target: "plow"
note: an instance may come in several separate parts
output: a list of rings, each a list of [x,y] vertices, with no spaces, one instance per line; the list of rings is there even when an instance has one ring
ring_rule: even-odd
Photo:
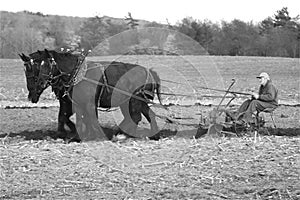
[[[214,136],[239,136],[237,137],[243,136],[247,132],[256,132],[260,129],[264,127],[265,122],[264,118],[261,117],[257,114],[255,117],[255,123],[247,123],[240,119],[242,119],[244,113],[239,114],[234,119],[226,113],[231,113],[235,114],[234,111],[229,109],[231,102],[239,96],[251,96],[251,93],[239,92],[231,90],[232,86],[236,83],[236,79],[232,79],[232,81],[226,90],[219,89],[206,87],[198,87],[202,89],[216,91],[220,92],[224,92],[223,96],[200,95],[202,97],[212,97],[221,98],[219,104],[209,112],[207,116],[203,116],[202,113],[199,120],[199,124],[196,125],[197,131],[196,138],[200,137],[204,135]],[[171,95],[177,96],[181,96],[185,97],[191,95],[162,93],[164,95],[172,96]],[[172,81],[166,80],[162,80],[164,81],[179,84],[183,84]],[[222,105],[225,99],[229,99],[225,105]],[[168,122],[173,123],[175,122],[167,118]]]
[[[33,92],[34,98],[30,98],[35,104],[43,90],[49,86],[51,86],[57,97],[61,102],[62,98],[68,104],[62,104],[68,112],[64,119],[68,119],[74,112],[70,109],[73,105],[76,109],[78,116],[78,120],[86,120],[77,124],[84,124],[80,130],[94,133],[101,129],[97,121],[97,113],[92,114],[99,109],[101,103],[106,112],[113,107],[120,106],[124,118],[121,124],[127,129],[132,128],[125,124],[132,121],[125,118],[125,116],[135,120],[132,133],[136,131],[136,127],[141,119],[141,114],[144,115],[151,126],[151,134],[156,132],[158,129],[154,116],[164,119],[166,123],[182,125],[187,125],[178,122],[176,118],[165,116],[155,114],[149,106],[159,107],[168,110],[168,106],[161,103],[160,99],[160,95],[175,96],[179,96],[183,97],[192,95],[163,93],[159,90],[161,81],[184,85],[183,83],[178,83],[174,81],[160,79],[155,72],[140,66],[127,63],[116,62],[112,65],[107,62],[91,62],[89,68],[84,61],[90,51],[76,53],[51,51],[51,53],[45,49],[43,52],[39,51],[31,54],[39,59],[44,59],[40,64],[33,60],[23,54],[20,56],[24,62],[27,73],[32,73],[32,69],[36,70],[43,69],[43,72],[39,72],[36,78],[39,82],[29,83],[34,85]],[[229,135],[242,136],[245,131],[252,130],[256,131],[265,124],[257,114],[254,124],[243,123],[241,114],[234,119],[230,117],[228,108],[233,100],[239,95],[252,96],[252,93],[237,92],[231,90],[237,80],[233,79],[226,90],[216,88],[202,87],[196,86],[201,89],[221,92],[225,94],[217,97],[221,99],[217,106],[210,111],[207,116],[201,116],[196,125],[197,131],[196,138],[205,135],[216,136]],[[119,79],[115,81],[115,72],[125,73],[132,68],[137,68],[139,73],[133,74],[133,77],[124,78],[122,74],[118,74]],[[114,106],[110,105],[113,91],[117,94]],[[94,99],[86,106],[86,101],[90,101],[89,96],[96,95],[98,103]],[[124,110],[124,105],[131,102],[135,103],[128,107],[130,111]],[[153,102],[155,88],[159,103]],[[32,82],[34,75],[26,74],[28,80]],[[63,121],[69,123],[73,131],[76,132],[75,127],[70,121]],[[59,62],[63,59],[72,64],[66,65]],[[115,67],[109,70],[110,76],[106,75],[108,67]],[[122,78],[123,84],[116,86]],[[224,100],[230,98],[224,107]],[[136,82],[130,79],[140,81],[136,87]],[[75,98],[73,91],[77,91]],[[144,80],[133,79],[137,77]],[[84,127],[89,124],[89,129]],[[90,125],[92,119],[94,124]],[[61,59],[54,59],[55,56]],[[138,76],[143,73],[145,76]],[[96,94],[91,94],[97,90]],[[95,73],[99,75],[94,77]],[[207,95],[199,95],[203,97]],[[128,88],[134,88],[129,90]],[[99,71],[94,70],[99,69]]]

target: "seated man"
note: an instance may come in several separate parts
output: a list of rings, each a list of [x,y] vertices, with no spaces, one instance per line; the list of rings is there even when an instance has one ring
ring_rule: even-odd
[[[267,108],[276,108],[278,105],[278,91],[272,83],[270,77],[266,72],[262,72],[257,78],[258,78],[260,82],[260,86],[258,94],[256,93],[252,93],[252,98],[245,101],[240,107],[236,116],[238,116],[238,121],[242,115],[244,121],[249,123],[253,123],[254,119],[252,115],[256,112],[260,112]]]

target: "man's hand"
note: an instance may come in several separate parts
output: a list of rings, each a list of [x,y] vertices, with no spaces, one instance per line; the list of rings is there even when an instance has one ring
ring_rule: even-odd
[[[251,94],[254,99],[258,99],[259,98],[259,94],[258,94],[254,92],[251,93]]]

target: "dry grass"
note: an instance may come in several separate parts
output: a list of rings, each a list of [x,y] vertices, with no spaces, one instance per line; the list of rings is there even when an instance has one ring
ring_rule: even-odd
[[[73,144],[65,145],[60,140],[12,142],[8,144],[5,140],[0,146],[1,158],[1,199],[42,198],[50,199],[54,198],[75,199],[196,199],[300,199],[300,193],[300,142],[300,138],[272,137],[244,138],[203,138],[198,140],[179,138],[170,138],[158,141],[138,140],[128,140],[124,143],[102,142],[93,142],[81,144]]]

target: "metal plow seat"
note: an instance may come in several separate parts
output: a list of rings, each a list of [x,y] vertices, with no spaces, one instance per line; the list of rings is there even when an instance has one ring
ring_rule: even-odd
[[[277,128],[275,121],[273,115],[274,117],[274,111],[279,107],[277,106],[272,108],[267,108],[262,111],[258,112],[257,112],[256,116],[256,120],[258,123],[257,122],[258,126],[260,124],[259,122],[260,118],[259,114],[262,113],[269,113],[271,117],[274,127],[275,128]]]

